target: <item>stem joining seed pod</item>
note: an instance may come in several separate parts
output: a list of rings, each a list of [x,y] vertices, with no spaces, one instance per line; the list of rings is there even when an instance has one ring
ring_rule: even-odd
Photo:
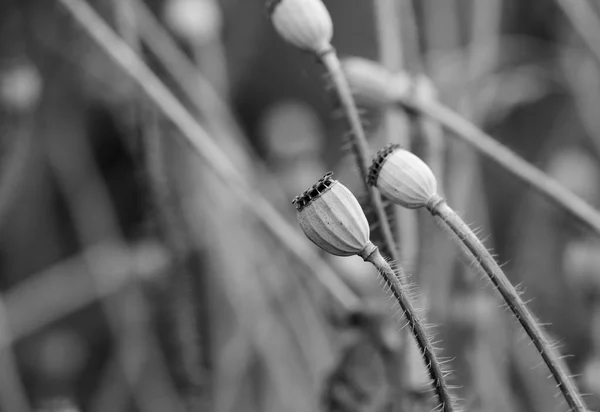
[[[519,294],[493,257],[477,236],[452,208],[436,193],[437,187],[434,175],[429,167],[417,157],[395,145],[388,145],[378,152],[371,167],[369,175],[369,184],[378,187],[383,194],[395,203],[410,208],[426,207],[432,215],[438,218],[440,222],[456,234],[455,240],[461,244],[469,257],[474,258],[476,263],[487,275],[528,335],[549,369],[571,410],[578,412],[588,411],[575,383],[570,375],[567,367],[556,348],[535,318],[530,312]]]
[[[370,231],[368,222],[358,201],[350,191],[342,184],[332,178],[332,172],[328,172],[311,187],[293,200],[297,210],[297,217],[304,233],[311,241],[324,250],[334,255],[343,256],[359,255],[365,259],[373,252],[375,247],[369,240]]]
[[[332,178],[331,171],[306,191],[295,198],[293,202],[297,208],[297,216],[301,227],[308,238],[319,247],[332,254],[342,256],[359,255],[366,261],[375,266],[391,290],[404,313],[427,366],[428,372],[439,400],[442,412],[454,412],[454,402],[446,382],[442,365],[428,336],[423,323],[418,317],[405,285],[369,238],[370,232],[367,220],[357,200],[347,188]]]
[[[407,208],[414,209],[427,206],[433,199],[437,198],[437,184],[435,176],[429,166],[414,154],[401,148],[399,144],[388,144],[376,153],[369,174],[369,185],[378,187],[382,194],[394,202]]]
[[[288,42],[301,49],[309,51],[319,55],[323,54],[331,49],[331,41],[333,34],[333,24],[329,13],[324,3],[320,0],[272,0],[267,3],[267,8],[274,26],[279,35]]]

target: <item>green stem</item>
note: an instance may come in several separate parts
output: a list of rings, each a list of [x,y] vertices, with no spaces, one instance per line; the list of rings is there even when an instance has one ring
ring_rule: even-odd
[[[363,256],[364,259],[374,265],[389,286],[393,294],[401,308],[406,318],[423,358],[436,393],[441,405],[440,411],[447,412],[454,412],[454,402],[444,375],[445,375],[442,365],[437,356],[434,348],[428,336],[424,325],[418,316],[409,296],[409,293],[405,285],[400,280],[389,264],[382,256],[377,247],[370,243],[365,253],[369,256]]]
[[[359,170],[364,184],[378,219],[385,246],[394,261],[400,262],[398,251],[395,245],[392,232],[387,215],[384,209],[380,193],[376,188],[367,185],[368,170],[370,159],[369,149],[366,137],[357,108],[345,75],[342,70],[339,59],[334,49],[331,48],[319,57],[327,69],[332,78],[334,85],[348,121],[352,130],[353,142],[352,146],[357,159]]]
[[[574,382],[568,373],[567,367],[561,358],[559,353],[553,346],[546,334],[530,312],[516,290],[487,249],[469,227],[445,201],[438,196],[429,203],[428,208],[433,215],[438,217],[457,235],[459,240],[464,244],[493,283],[536,347],[557,383],[571,410],[577,412],[586,412],[587,410]]]

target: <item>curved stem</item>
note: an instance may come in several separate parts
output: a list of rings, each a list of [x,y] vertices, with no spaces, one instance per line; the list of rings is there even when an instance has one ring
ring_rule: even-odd
[[[571,410],[575,412],[586,412],[587,410],[574,382],[568,373],[567,367],[561,358],[559,353],[553,346],[546,334],[530,312],[516,290],[487,249],[473,232],[445,201],[439,201],[430,208],[432,215],[437,216],[454,232],[475,258],[502,296],[511,310],[527,333],[554,377]]]
[[[351,128],[353,139],[353,149],[356,156],[359,169],[363,182],[368,193],[372,206],[376,213],[385,245],[388,252],[396,262],[400,262],[398,251],[395,244],[387,215],[384,209],[380,193],[376,188],[367,185],[368,170],[370,159],[369,149],[366,137],[357,108],[345,75],[342,70],[339,59],[334,49],[331,48],[319,57],[326,67],[331,76],[346,117]]]
[[[416,342],[423,357],[435,390],[440,402],[441,406],[440,410],[444,412],[454,412],[454,402],[450,392],[449,386],[446,382],[442,365],[437,357],[433,346],[428,336],[424,325],[417,315],[414,307],[409,297],[409,292],[388,263],[382,256],[378,249],[374,245],[369,247],[374,251],[364,259],[375,266],[391,289],[407,320],[409,326],[415,338]]]
[[[600,235],[600,212],[552,178],[519,156],[471,123],[449,108],[438,102],[432,101],[413,101],[409,98],[401,98],[399,103],[410,107],[433,118],[453,133],[451,135],[461,139],[503,167],[569,213],[574,217]]]

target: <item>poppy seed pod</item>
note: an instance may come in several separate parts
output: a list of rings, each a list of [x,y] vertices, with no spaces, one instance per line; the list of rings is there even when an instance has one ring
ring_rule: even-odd
[[[369,239],[370,233],[368,222],[358,201],[350,191],[342,184],[332,178],[333,173],[329,172],[309,189],[295,198],[293,202],[297,209],[297,217],[301,227],[307,237],[315,244],[333,255],[344,256],[359,255],[365,259],[373,252],[374,247]]]
[[[330,14],[321,0],[272,0],[266,4],[273,24],[278,34],[288,42],[297,47],[318,54],[324,53],[331,49],[330,43],[333,35],[333,25]]]
[[[434,174],[427,164],[410,152],[401,148],[399,144],[389,144],[380,150],[376,155],[370,168],[368,181],[370,185],[378,187],[382,194],[393,202],[407,208],[414,209],[422,207],[429,207],[432,201],[440,199],[437,193],[437,184]]]

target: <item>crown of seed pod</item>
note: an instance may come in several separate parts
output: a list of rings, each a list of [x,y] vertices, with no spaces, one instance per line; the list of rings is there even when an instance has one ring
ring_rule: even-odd
[[[297,217],[301,227],[307,237],[315,244],[333,255],[342,256],[360,255],[364,259],[372,252],[371,248],[369,224],[358,201],[350,191],[342,184],[332,178],[332,171],[316,182],[313,186],[297,197],[293,201],[297,209]]]
[[[333,25],[330,14],[321,0],[271,0],[267,2],[267,8],[274,26],[279,35],[287,41],[298,48],[320,54],[332,48],[330,44],[333,34]]]
[[[383,66],[373,61],[364,58],[352,57],[343,60],[342,65],[352,91],[359,102],[375,106],[385,106],[396,102],[399,96],[404,95],[409,92],[411,85],[409,77],[403,73],[393,74]]]
[[[399,144],[388,144],[377,152],[369,171],[368,182],[371,186],[376,186],[384,196],[396,203],[408,208],[414,209],[427,206],[433,199],[437,198],[437,182],[431,169],[419,158],[410,152],[401,148]]]

